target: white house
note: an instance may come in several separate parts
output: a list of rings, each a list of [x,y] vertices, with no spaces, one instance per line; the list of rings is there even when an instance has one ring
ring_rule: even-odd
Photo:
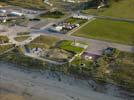
[[[23,14],[23,13],[12,11],[14,12],[9,13],[16,16],[22,16]]]

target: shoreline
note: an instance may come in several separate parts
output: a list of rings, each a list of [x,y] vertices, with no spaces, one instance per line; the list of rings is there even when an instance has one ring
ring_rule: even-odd
[[[71,77],[64,75],[62,75],[56,72],[45,71],[43,72],[27,70],[18,68],[13,66],[13,64],[5,64],[0,62],[0,85],[3,84],[13,84],[18,87],[19,87],[18,91],[15,92],[20,92],[21,90],[21,96],[23,91],[24,92],[28,91],[28,94],[32,95],[32,97],[38,97],[42,98],[42,96],[49,98],[45,100],[91,100],[110,100],[111,97],[111,100],[123,100],[125,99],[121,98],[114,97],[117,92],[110,86],[106,87],[109,88],[111,87],[111,89],[109,89],[108,93],[102,93],[93,91],[93,90],[89,85],[89,83],[93,84],[92,81],[82,80]],[[59,82],[58,77],[62,78],[61,79]],[[36,93],[37,90],[40,93]],[[115,94],[110,94],[113,92]],[[44,95],[44,93],[46,94],[48,95]],[[45,99],[41,99],[39,100],[43,100]],[[55,98],[57,97],[58,99]],[[34,99],[37,100],[39,99]],[[28,100],[30,100],[29,98]],[[33,100],[32,98],[31,100]],[[129,100],[131,100],[130,98]],[[101,88],[100,89],[101,91]],[[90,95],[91,94],[93,95]]]

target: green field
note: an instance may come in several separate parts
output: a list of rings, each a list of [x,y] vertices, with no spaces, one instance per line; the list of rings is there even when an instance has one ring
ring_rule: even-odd
[[[134,23],[125,22],[119,21],[106,20],[102,19],[97,19],[95,20],[94,20],[86,25],[86,26],[81,28],[72,35],[75,35],[80,37],[91,38],[96,39],[103,40],[111,42],[115,42],[119,43],[124,44],[134,45]]]
[[[73,46],[72,44],[73,42],[72,41],[64,40],[62,42],[61,40],[58,46],[59,48],[64,50],[72,52],[77,54],[82,52],[84,49],[79,47]]]
[[[111,1],[110,6],[107,8],[101,8],[98,14],[98,15],[107,16],[115,17],[122,18],[130,18],[134,19],[134,15],[133,11],[134,7],[134,0],[121,0],[117,2],[115,2]],[[97,10],[95,9],[86,9],[88,10],[84,10],[83,12],[89,14],[96,14],[97,12]]]

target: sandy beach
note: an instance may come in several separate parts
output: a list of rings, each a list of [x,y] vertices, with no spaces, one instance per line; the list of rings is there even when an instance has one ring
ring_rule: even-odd
[[[89,86],[89,85],[86,80],[77,80],[71,77],[65,76],[64,74],[61,78],[61,81],[59,81],[56,75],[48,72],[33,71],[29,71],[15,67],[12,65],[0,63],[0,98],[3,98],[1,100],[123,100],[125,99],[118,98],[113,96],[109,94],[106,94],[93,91]]]

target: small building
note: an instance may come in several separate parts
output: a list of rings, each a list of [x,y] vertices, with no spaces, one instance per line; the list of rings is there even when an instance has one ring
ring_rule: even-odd
[[[55,30],[60,31],[64,28],[61,26],[57,26],[56,25]]]
[[[14,11],[10,13],[10,15],[17,16],[23,16],[23,13],[18,12],[14,12]]]
[[[95,54],[87,52],[85,52],[82,54],[82,58],[86,60],[96,61],[100,56],[100,55]]]
[[[6,13],[7,11],[3,9],[0,9],[0,13]]]
[[[64,28],[61,26],[54,26],[50,28],[49,27],[49,31],[55,32],[59,32]]]
[[[37,47],[38,48],[33,48],[32,51],[33,53],[39,56],[40,56],[43,50],[42,49]]]

